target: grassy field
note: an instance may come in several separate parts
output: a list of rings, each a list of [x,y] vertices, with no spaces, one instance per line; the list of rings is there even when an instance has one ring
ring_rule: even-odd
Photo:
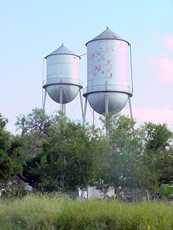
[[[87,201],[74,201],[67,199],[59,198],[55,196],[50,197],[46,196],[28,196],[19,201],[19,199],[13,200],[4,200],[0,201],[0,229],[3,230],[43,230],[48,229],[52,230],[56,229],[65,230],[138,230],[173,230],[173,204],[168,204],[155,202],[135,203],[126,204],[116,201],[101,201],[97,200]]]

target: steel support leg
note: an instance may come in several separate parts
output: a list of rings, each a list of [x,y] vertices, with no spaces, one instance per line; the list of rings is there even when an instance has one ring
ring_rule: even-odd
[[[85,121],[84,110],[83,105],[83,101],[82,96],[81,89],[79,90],[80,102],[81,107],[82,119],[82,120],[83,127],[85,122],[83,121]]]
[[[93,109],[92,114],[92,123],[93,129],[94,131],[95,123],[95,113]]]
[[[62,112],[65,117],[66,115],[66,104],[62,104]]]
[[[133,118],[132,107],[130,95],[128,98],[129,104],[130,117],[133,121]]]
[[[62,114],[63,112],[63,89],[64,88],[60,87],[60,110]]]
[[[105,120],[106,132],[106,136],[109,137],[109,125],[108,122],[109,124],[108,120],[109,108],[109,95],[105,95]]]
[[[42,94],[42,107],[43,111],[45,111],[45,107],[46,103],[47,92],[46,89],[43,89]]]
[[[84,116],[83,123],[83,127],[85,124],[86,119],[87,105],[87,97],[85,97],[84,111]]]

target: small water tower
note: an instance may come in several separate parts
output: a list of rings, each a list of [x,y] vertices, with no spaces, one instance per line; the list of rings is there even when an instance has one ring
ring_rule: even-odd
[[[61,110],[64,114],[65,112],[65,105],[75,99],[79,92],[80,94],[80,98],[82,101],[81,94],[81,89],[82,87],[80,83],[79,72],[79,70],[80,56],[76,54],[67,48],[62,44],[60,47],[45,57],[46,61],[46,84],[42,85],[45,90],[45,94],[43,102],[43,107],[45,107],[46,99],[46,95],[48,92],[49,97],[53,100],[61,105]]]
[[[86,117],[87,100],[88,101],[93,110],[100,114],[106,114],[111,112],[115,113],[119,113],[126,105],[129,100],[130,111],[131,117],[132,115],[131,104],[130,99],[133,93],[132,79],[131,50],[131,46],[129,42],[121,38],[113,32],[107,27],[106,30],[96,37],[86,43],[87,51],[87,86],[85,94],[84,92],[85,102],[85,107],[84,109]]]

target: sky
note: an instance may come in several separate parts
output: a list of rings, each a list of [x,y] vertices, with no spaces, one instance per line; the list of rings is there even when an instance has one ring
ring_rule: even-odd
[[[61,1],[55,0],[32,0],[28,1],[18,0],[13,1],[8,0],[4,1],[0,0],[0,28],[1,32],[0,41],[0,112],[9,120],[8,129],[12,132],[16,132],[15,124],[17,115],[30,113],[34,107],[41,107],[43,70],[43,57],[58,47],[62,42],[69,48],[79,54],[86,53],[85,43],[102,32],[108,26],[113,31],[132,43],[133,64],[134,94],[132,101],[134,118],[139,122],[149,121],[156,122],[164,122],[173,127],[173,25],[173,0],[140,0],[123,1],[109,0],[105,1],[95,0],[88,0],[82,1],[77,0],[69,1],[65,0]],[[81,120],[80,111],[79,98],[77,98],[67,106],[67,115],[74,120]],[[50,114],[58,110],[60,106],[49,99],[48,98],[46,106],[46,111]],[[81,80],[86,87],[86,58],[84,57],[81,62]],[[87,118],[90,122],[91,112],[89,108]]]

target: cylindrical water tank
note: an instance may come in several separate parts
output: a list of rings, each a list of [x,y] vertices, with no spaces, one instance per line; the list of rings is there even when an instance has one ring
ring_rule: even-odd
[[[108,28],[104,32],[99,35],[86,43],[87,49],[87,89],[85,94],[92,108],[97,112],[101,114],[105,113],[106,108],[105,103],[108,99],[108,105],[107,112],[113,112],[117,113],[121,111],[125,106],[128,100],[128,96],[132,96],[131,67],[130,62],[130,43],[123,39],[118,36],[114,33]]]
[[[76,97],[78,93],[80,88],[81,88],[79,76],[79,68],[80,56],[76,55],[75,53],[71,51],[62,44],[60,47],[45,57],[46,61],[47,72],[46,77],[46,84],[43,86],[48,93],[48,94],[55,102],[65,104],[70,102]]]

